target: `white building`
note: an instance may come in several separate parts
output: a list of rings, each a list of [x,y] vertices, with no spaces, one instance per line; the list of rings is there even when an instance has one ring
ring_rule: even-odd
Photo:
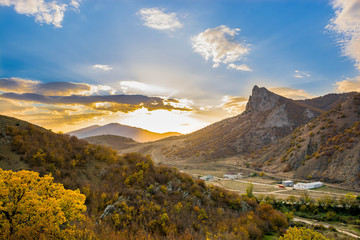
[[[282,180],[282,185],[287,186],[285,187],[290,187],[294,186],[294,182],[290,180],[284,180],[283,182]]]
[[[208,181],[213,179],[215,177],[211,175],[207,175],[205,176],[200,177],[200,179],[205,180],[203,181]]]
[[[321,182],[314,182],[310,183],[298,183],[294,185],[294,188],[297,189],[311,189],[318,188],[323,186],[325,185]]]
[[[232,180],[242,178],[242,174],[240,173],[227,173],[223,175],[223,179],[224,178]]]

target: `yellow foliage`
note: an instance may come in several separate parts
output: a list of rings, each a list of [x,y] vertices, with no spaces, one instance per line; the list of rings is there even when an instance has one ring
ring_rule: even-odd
[[[179,203],[175,205],[174,209],[176,213],[179,213],[183,207],[182,203],[181,202],[177,202]]]
[[[86,208],[84,204],[85,200],[85,195],[81,194],[79,190],[74,191],[64,189],[62,184],[53,182],[53,178],[48,174],[43,177],[39,177],[39,173],[30,171],[22,171],[16,172],[0,170],[0,239],[24,239],[63,238],[73,231],[69,223],[83,219]]]
[[[279,240],[329,240],[321,234],[313,230],[305,228],[301,228],[293,227],[294,228],[289,228],[284,236],[279,238]]]

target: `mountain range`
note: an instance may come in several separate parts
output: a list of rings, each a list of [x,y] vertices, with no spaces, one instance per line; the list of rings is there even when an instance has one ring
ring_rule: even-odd
[[[338,94],[330,94],[320,97],[304,100],[294,100],[280,96],[266,89],[255,86],[250,97],[244,112],[237,116],[225,119],[190,134],[180,136],[149,143],[135,145],[131,148],[123,149],[119,148],[119,152],[127,152],[136,151],[149,154],[157,161],[172,164],[180,163],[185,164],[205,164],[218,161],[236,163],[240,166],[249,166],[261,171],[266,171],[292,178],[324,181],[343,184],[356,188],[360,188],[360,177],[359,134],[359,101],[360,95],[354,92]]]
[[[133,139],[138,142],[145,142],[154,141],[165,138],[173,136],[178,136],[182,134],[175,132],[157,133],[146,130],[139,128],[123,125],[116,123],[111,123],[103,126],[97,125],[93,125],[88,127],[73,131],[67,133],[67,134],[75,136],[79,138],[84,138],[103,135],[111,135],[120,136]]]

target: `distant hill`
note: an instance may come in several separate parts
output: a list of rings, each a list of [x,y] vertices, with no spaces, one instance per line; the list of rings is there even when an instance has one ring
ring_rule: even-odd
[[[123,125],[116,123],[111,123],[103,126],[95,125],[66,133],[68,134],[76,136],[79,138],[85,138],[94,136],[107,135],[115,135],[130,138],[138,142],[147,142],[154,141],[165,138],[173,136],[178,136],[182,134],[175,132],[157,133],[146,130],[139,128]]]
[[[98,135],[100,136],[95,136],[83,138],[83,140],[85,140],[92,144],[106,145],[111,147],[116,150],[119,150],[128,148],[133,147],[139,143],[130,138],[122,137],[123,136],[109,135]]]

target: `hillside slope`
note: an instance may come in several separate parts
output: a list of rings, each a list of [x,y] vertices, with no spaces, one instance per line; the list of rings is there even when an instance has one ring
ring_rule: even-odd
[[[329,182],[345,184],[356,189],[360,189],[360,94],[353,95],[348,100],[297,129],[290,135],[279,141],[279,143],[253,157],[254,162],[258,163],[257,166],[263,165],[264,170],[275,172],[290,172],[295,178],[312,179]]]
[[[101,145],[105,145],[117,150],[120,150],[133,147],[139,144],[139,143],[130,138],[122,137],[123,136],[109,135],[98,135],[100,136],[95,136],[83,138],[83,140],[84,140],[92,144]]]
[[[284,215],[274,210],[270,205],[264,204],[258,205],[254,199],[237,195],[213,186],[206,186],[202,180],[194,180],[189,176],[174,169],[163,166],[155,166],[150,158],[135,153],[119,156],[113,149],[102,146],[90,144],[73,136],[57,134],[16,119],[0,116],[1,133],[0,138],[3,144],[14,153],[18,155],[20,161],[24,162],[29,170],[36,171],[42,174],[52,173],[56,181],[63,183],[66,188],[79,189],[86,195],[87,214],[91,219],[86,226],[89,230],[94,229],[98,239],[202,239],[211,238],[234,239],[262,239],[265,233],[276,232],[287,226],[287,221]],[[6,170],[12,170],[16,164],[9,159]],[[7,158],[8,152],[2,150],[1,154]]]
[[[68,134],[82,138],[104,135],[115,135],[124,137],[131,138],[138,142],[145,142],[154,141],[165,138],[173,136],[178,136],[182,134],[175,132],[157,133],[146,130],[139,128],[123,125],[116,123],[111,123],[103,126],[95,125],[77,130],[67,133]]]

